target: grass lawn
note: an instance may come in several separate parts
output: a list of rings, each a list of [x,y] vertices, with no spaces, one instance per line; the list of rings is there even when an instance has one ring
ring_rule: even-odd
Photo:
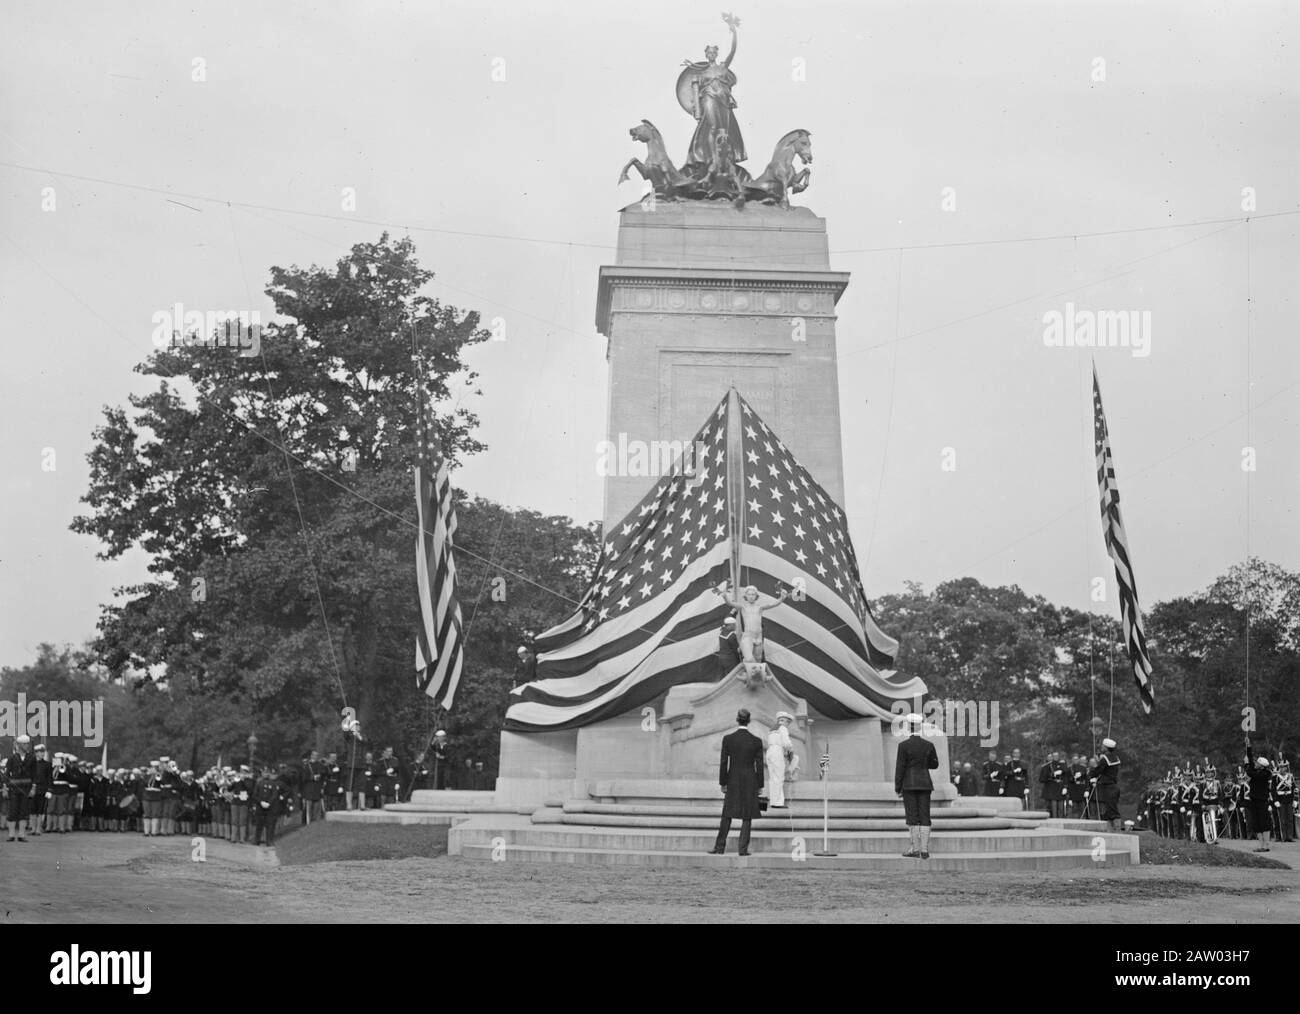
[[[281,863],[287,866],[342,861],[389,860],[412,858],[433,858],[447,855],[448,827],[427,825],[370,824],[320,821],[283,835],[276,841],[276,850]]]
[[[1287,864],[1271,857],[1219,846],[1166,838],[1144,830],[1138,833],[1140,852],[1140,862],[1145,865],[1178,866],[1236,867],[1264,869],[1290,869]]]

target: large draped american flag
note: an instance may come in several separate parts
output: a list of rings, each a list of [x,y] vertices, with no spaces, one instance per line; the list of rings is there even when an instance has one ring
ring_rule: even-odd
[[[578,727],[640,707],[678,683],[716,681],[719,627],[732,608],[716,592],[731,578],[732,554],[738,548],[742,580],[769,594],[789,585],[793,597],[763,616],[767,661],[780,682],[830,719],[870,715],[891,719],[890,703],[922,692],[919,681],[894,682],[880,667],[891,665],[896,642],[879,631],[867,608],[842,512],[743,400],[728,394],[697,433],[691,446],[708,448],[689,475],[662,476],[627,517],[608,528],[592,582],[575,612],[537,639],[538,679],[514,690],[505,728],[516,731],[558,730]],[[732,441],[733,427],[744,427],[743,441]],[[744,448],[740,460],[730,460],[736,446]],[[800,494],[796,508],[792,483]]]
[[[453,537],[457,526],[453,493],[449,479],[449,468],[446,459],[435,465],[432,434],[422,390],[417,396],[417,435],[418,447],[414,478],[418,530],[416,540],[416,570],[418,601],[418,616],[415,643],[415,665],[417,684],[442,708],[451,709],[463,667],[462,623],[460,607],[455,595],[455,570],[453,554]]]
[[[899,643],[879,629],[868,606],[844,512],[750,407],[741,399],[743,497],[739,554],[740,584],[775,594],[783,586],[794,589],[792,600],[763,614],[764,657],[782,685],[830,720],[871,715],[892,720],[892,702],[925,694],[920,680],[897,681],[891,668]]]
[[[1150,713],[1154,705],[1151,677],[1152,669],[1147,650],[1131,557],[1120,511],[1120,501],[1107,426],[1094,362],[1093,371],[1094,439],[1101,514],[1106,548],[1114,564],[1120,602],[1122,627],[1132,670],[1137,686],[1144,712]]]

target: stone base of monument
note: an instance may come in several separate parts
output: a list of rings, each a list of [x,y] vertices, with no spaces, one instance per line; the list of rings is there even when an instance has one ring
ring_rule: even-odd
[[[502,735],[501,775],[490,801],[477,798],[452,814],[442,793],[423,794],[393,816],[408,823],[417,817],[410,806],[441,807],[424,811],[450,824],[449,853],[473,859],[622,865],[685,866],[734,863],[780,867],[794,861],[813,869],[918,869],[920,861],[901,857],[908,841],[901,803],[891,783],[897,741],[892,725],[877,719],[829,721],[786,692],[768,671],[740,668],[719,683],[676,686],[646,709],[569,732]],[[947,779],[947,743],[937,729],[927,728],[940,757],[932,800],[933,835],[927,870],[1050,870],[1135,864],[1138,859],[1136,837],[1104,833],[1098,822],[1049,822],[1046,813],[1022,810],[1020,800],[959,798]],[[772,809],[755,822],[750,858],[736,856],[735,830],[726,857],[709,856],[722,804],[717,775],[720,743],[742,706],[751,712],[750,730],[762,737],[776,725],[776,712],[787,711],[796,719],[790,730],[803,776],[787,784],[788,809]],[[830,779],[825,785],[816,777],[818,756],[830,748]],[[814,856],[825,845],[835,858]],[[822,843],[824,808],[828,840]]]
[[[702,866],[760,866],[765,868],[896,871],[964,871],[1015,872],[1124,867],[1138,863],[1136,836],[1086,833],[1045,828],[1023,829],[978,829],[959,825],[945,829],[944,822],[936,819],[928,860],[902,858],[909,837],[902,831],[846,831],[833,824],[826,846],[832,857],[813,855],[824,847],[820,830],[772,829],[773,820],[756,821],[748,857],[736,855],[735,830],[723,857],[706,854],[714,842],[716,817],[699,828],[668,826],[653,820],[642,826],[612,826],[596,824],[548,824],[541,813],[532,817],[472,817],[450,829],[449,853],[471,859],[502,861],[667,867]]]
[[[531,807],[512,807],[497,805],[492,791],[450,790],[420,790],[412,793],[412,799],[406,803],[390,804],[381,809],[333,811],[326,814],[326,820],[333,822],[373,824],[412,824],[450,826],[479,814],[516,814],[533,812]]]

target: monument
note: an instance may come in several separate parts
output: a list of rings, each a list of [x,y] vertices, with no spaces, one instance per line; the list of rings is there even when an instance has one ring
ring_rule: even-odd
[[[883,869],[920,860],[902,858],[904,815],[892,785],[901,722],[926,687],[893,671],[897,643],[877,626],[868,605],[845,516],[836,355],[836,305],[849,283],[849,273],[831,270],[825,221],[789,200],[810,186],[811,139],[804,128],[783,133],[764,172],[752,176],[737,114],[735,60],[740,19],[724,14],[732,42],[725,60],[714,45],[679,73],[675,97],[695,123],[683,160],[676,165],[658,128],[645,118],[628,132],[648,153],[627,163],[649,183],[645,198],[621,211],[616,257],[600,270],[595,323],[606,340],[610,378],[607,441],[616,446],[663,444],[689,449],[666,475],[633,468],[605,479],[603,546],[591,585],[576,611],[537,639],[537,679],[511,692],[495,793],[460,810],[425,791],[407,809],[450,823],[449,852],[479,858],[667,865],[730,861],[775,866],[812,850],[802,836],[825,833],[817,863]],[[1020,837],[1047,815],[1022,813],[1019,801],[959,800],[948,778],[946,739],[931,727],[940,762],[934,795],[935,868],[1050,869],[1093,865],[1092,843],[1082,828]],[[705,856],[718,818],[720,746],[740,707],[749,711],[775,785],[767,816],[756,821],[752,858]],[[742,661],[724,672],[716,656],[723,619],[739,612]],[[1110,841],[1113,864],[1128,863],[1136,846]],[[829,859],[832,839],[845,855]]]
[[[834,311],[850,275],[831,269],[825,221],[789,199],[809,187],[812,156],[809,131],[789,130],[777,141],[771,163],[755,178],[742,165],[748,156],[735,113],[737,18],[723,14],[733,42],[724,61],[711,45],[703,62],[684,62],[675,95],[697,124],[680,169],[672,161],[658,129],[647,119],[629,131],[650,149],[646,162],[629,162],[650,184],[646,198],[622,210],[615,263],[601,268],[595,323],[608,342],[610,444],[726,445],[727,503],[727,536],[697,574],[665,574],[682,588],[658,646],[612,658],[603,646],[635,635],[613,625],[620,613],[605,587],[617,579],[635,594],[638,574],[635,541],[662,537],[642,519],[679,501],[660,477],[617,473],[606,478],[604,516],[608,572],[593,583],[594,600],[539,646],[539,680],[516,693],[503,736],[497,802],[540,805],[547,798],[584,798],[594,780],[710,779],[720,739],[739,704],[748,707],[761,734],[778,731],[777,712],[794,716],[780,731],[811,775],[810,752],[833,752],[832,779],[855,782],[869,797],[892,801],[893,701],[905,702],[904,714],[925,688],[919,681],[897,679],[890,667],[895,644],[870,620],[842,510],[844,498]],[[715,671],[716,628],[733,603],[698,593],[721,577],[737,590],[765,575],[772,603],[814,582],[824,593],[789,605],[767,665],[752,659],[730,676]],[[803,486],[822,498],[806,528],[792,511],[778,517],[810,543],[798,558],[777,559],[761,549],[761,526],[740,524],[742,515],[782,506],[747,489],[761,478],[745,472],[766,453],[769,467],[807,473]],[[813,530],[824,525],[842,547],[821,587],[816,571]],[[824,630],[864,626],[843,644]],[[803,656],[787,645],[811,640],[820,650]],[[672,668],[648,657],[652,651],[676,653]],[[771,439],[755,445],[755,423]],[[661,622],[642,612],[637,624]]]

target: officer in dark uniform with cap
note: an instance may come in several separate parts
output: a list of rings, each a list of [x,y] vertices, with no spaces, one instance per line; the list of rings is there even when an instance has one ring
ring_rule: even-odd
[[[988,753],[988,759],[982,767],[984,796],[997,796],[1002,794],[1003,784],[1004,765],[997,760],[996,750],[990,749]]]
[[[331,752],[325,760],[324,804],[326,811],[337,811],[346,809],[346,803],[344,798],[346,789],[346,776],[344,767],[340,762],[336,752]]]
[[[1025,810],[1029,810],[1028,787],[1029,771],[1021,759],[1020,751],[1017,747],[1012,752],[1010,764],[1004,772],[1004,778],[1005,796],[1020,799]]]
[[[323,819],[323,800],[327,767],[320,759],[318,751],[313,750],[304,759],[302,771],[302,797],[303,801],[302,824],[309,825],[313,819]]]
[[[1068,770],[1069,783],[1068,788],[1068,795],[1071,811],[1071,816],[1077,819],[1083,817],[1085,805],[1089,788],[1088,773],[1088,766],[1081,755],[1073,755]]]
[[[283,785],[268,766],[263,769],[262,777],[256,783],[252,798],[252,806],[256,827],[254,845],[262,846],[265,835],[267,847],[273,846],[276,822],[278,818],[283,794]]]

